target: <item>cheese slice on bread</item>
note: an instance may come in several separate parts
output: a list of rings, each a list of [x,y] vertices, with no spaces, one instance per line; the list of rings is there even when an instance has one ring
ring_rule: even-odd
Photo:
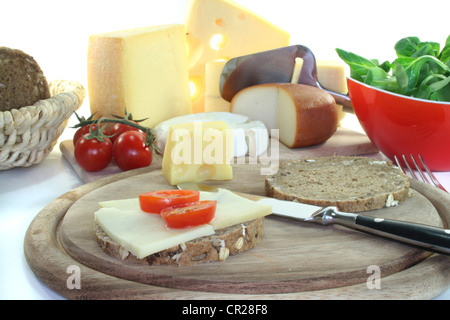
[[[230,255],[245,251],[256,246],[261,241],[264,231],[264,217],[272,212],[271,206],[262,205],[241,197],[225,189],[219,189],[219,192],[200,192],[200,200],[217,200],[217,207],[214,220],[207,224],[185,229],[169,229],[160,215],[147,213],[141,210],[138,199],[129,199],[100,202],[100,209],[95,212],[95,235],[98,243],[105,252],[118,259],[158,265],[161,264],[190,265],[198,263],[214,261],[224,261]]]

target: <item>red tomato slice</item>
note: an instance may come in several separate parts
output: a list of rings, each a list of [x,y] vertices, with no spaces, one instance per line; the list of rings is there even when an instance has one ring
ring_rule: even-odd
[[[172,207],[166,208],[161,211],[161,215],[166,222],[167,226],[171,228],[185,228],[194,227],[200,225],[205,224],[209,222],[214,218],[217,205],[217,201],[206,200],[204,201],[198,201],[193,203]]]
[[[200,195],[199,191],[191,190],[161,190],[151,192],[143,193],[139,195],[139,200],[141,209],[146,212],[159,214],[162,210],[166,208],[175,206],[194,202],[199,201]]]

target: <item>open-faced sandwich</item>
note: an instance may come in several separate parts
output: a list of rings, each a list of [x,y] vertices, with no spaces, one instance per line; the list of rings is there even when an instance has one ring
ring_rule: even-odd
[[[239,196],[225,189],[220,188],[218,192],[202,192],[187,190],[163,190],[144,193],[133,199],[115,200],[101,202],[99,210],[95,212],[95,235],[98,243],[106,253],[118,259],[154,265],[166,264],[183,266],[212,261],[225,261],[227,257],[250,249],[260,243],[264,232],[264,217],[273,212],[271,206],[259,204]]]

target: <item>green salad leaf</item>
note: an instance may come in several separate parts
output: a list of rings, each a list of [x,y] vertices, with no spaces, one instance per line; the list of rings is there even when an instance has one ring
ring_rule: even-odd
[[[349,65],[351,78],[381,89],[400,94],[428,100],[442,101],[446,101],[450,102],[450,36],[449,34],[441,51],[439,42],[423,42],[417,37],[407,37],[399,40],[394,47],[397,57],[393,62],[386,61],[380,64],[377,59],[368,59],[347,51],[337,48],[336,51],[341,59]]]

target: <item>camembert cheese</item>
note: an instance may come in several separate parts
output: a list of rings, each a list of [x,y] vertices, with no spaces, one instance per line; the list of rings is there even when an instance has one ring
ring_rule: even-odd
[[[200,192],[200,200],[217,200],[218,203],[214,219],[208,224],[186,229],[169,229],[160,215],[146,213],[140,209],[138,198],[119,200],[105,201],[100,203],[100,209],[95,212],[95,221],[110,238],[140,259],[152,254],[195,239],[200,237],[212,235],[217,230],[272,214],[272,209],[270,205],[259,204],[239,196],[226,189],[219,189],[219,192]]]
[[[199,182],[205,180],[230,180],[233,176],[231,163],[233,158],[234,150],[233,152],[234,139],[232,131],[225,121],[214,121],[202,122],[198,121],[188,123],[174,124],[170,126],[163,157],[162,168],[163,175],[172,186],[182,182]]]
[[[133,115],[134,120],[148,118],[142,125],[152,127],[162,121],[178,116],[191,113],[192,109],[187,63],[185,29],[183,25],[173,24],[132,29],[93,35],[89,39],[88,57],[87,61],[88,71],[88,87],[91,112],[99,116],[124,115],[125,110]]]

